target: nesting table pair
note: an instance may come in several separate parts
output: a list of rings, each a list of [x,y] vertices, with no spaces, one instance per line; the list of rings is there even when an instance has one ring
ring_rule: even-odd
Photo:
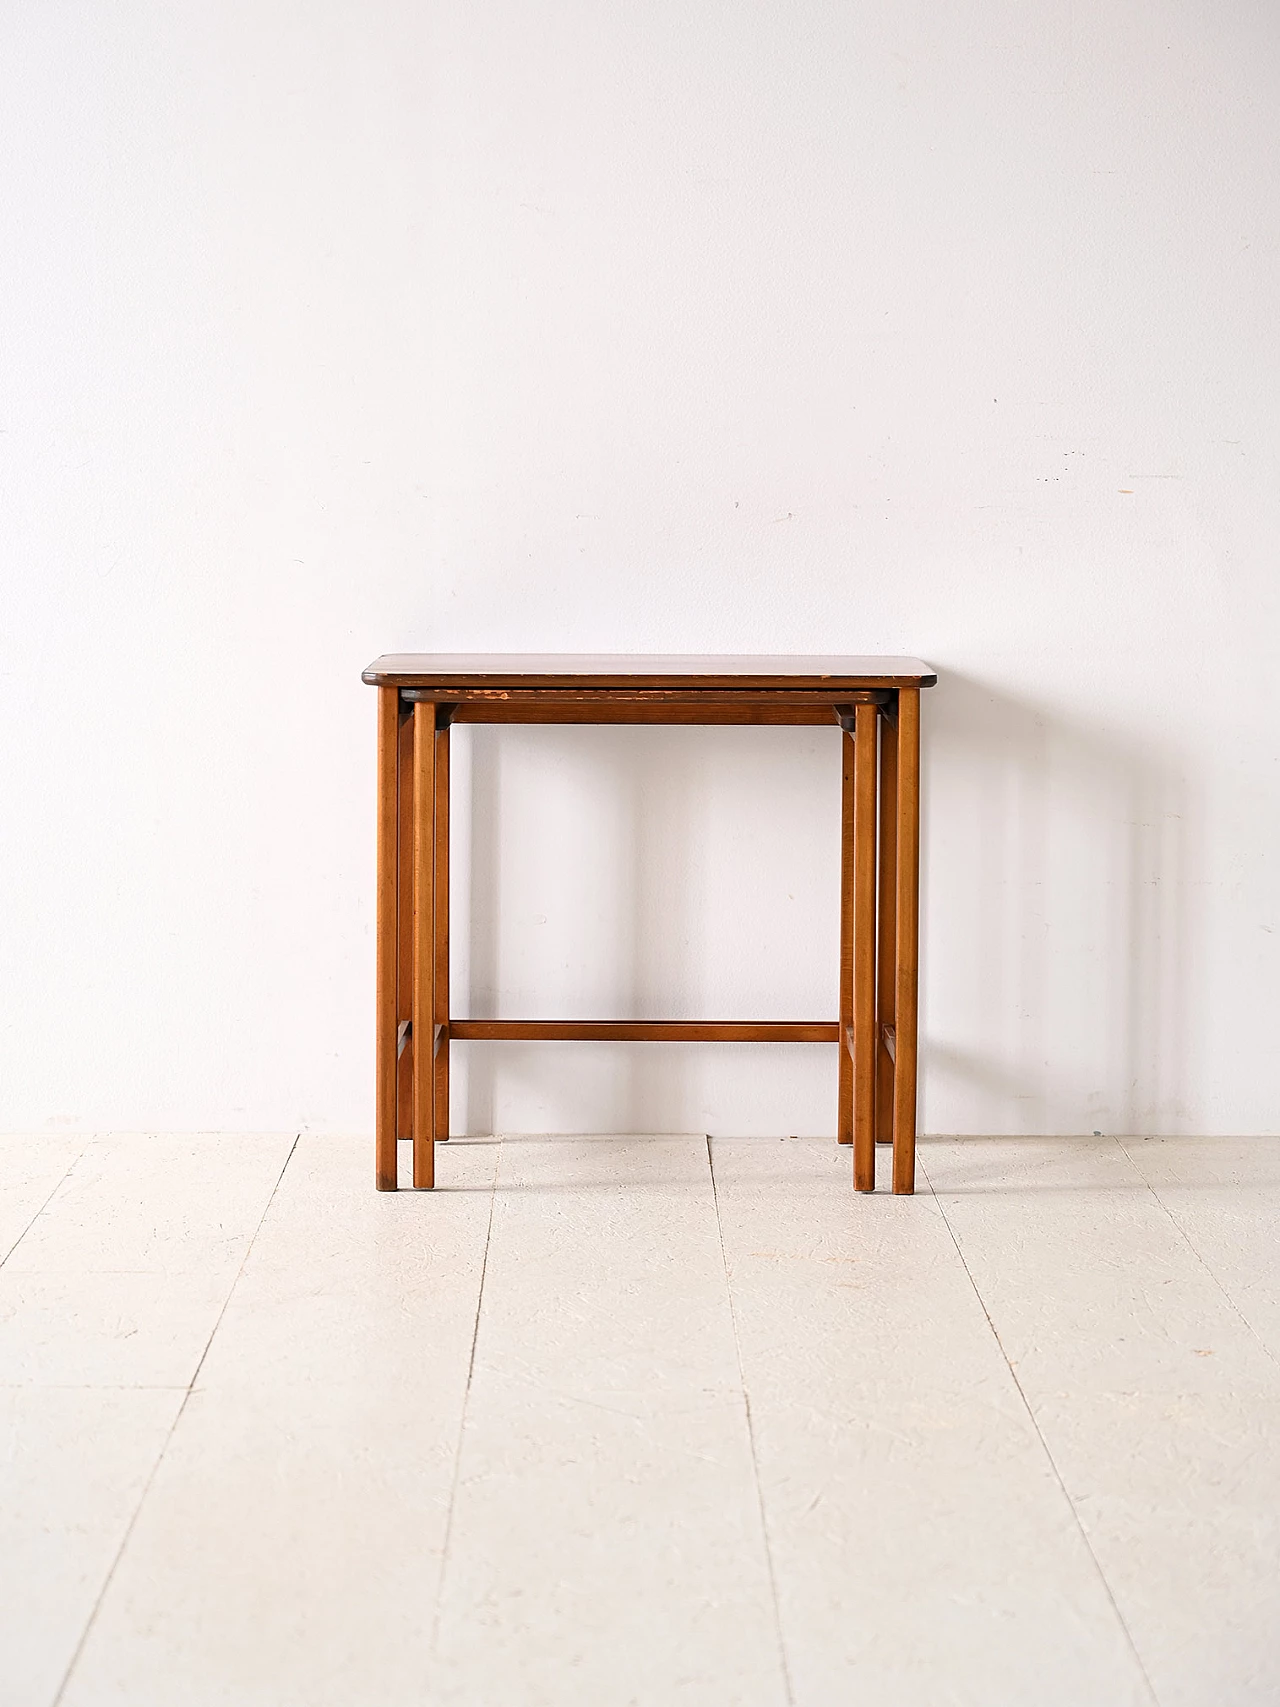
[[[377,853],[376,1184],[380,1191],[397,1186],[397,1138],[412,1138],[414,1186],[434,1186],[434,1143],[449,1136],[449,1042],[473,1040],[554,1040],[830,1042],[839,1045],[837,1137],[852,1147],[855,1187],[874,1191],[876,1142],[892,1142],[893,1192],[911,1194],[915,1175],[918,932],[920,692],[937,681],[929,665],[911,658],[460,655],[381,656],[362,673],[378,690]],[[801,1022],[463,1020],[449,1014],[449,730],[459,722],[840,726],[842,753],[839,1010],[836,1019]]]

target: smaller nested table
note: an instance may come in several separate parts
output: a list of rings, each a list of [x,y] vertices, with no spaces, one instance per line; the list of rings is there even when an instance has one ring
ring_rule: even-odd
[[[462,655],[387,655],[367,667],[362,680],[378,688],[376,1182],[378,1190],[397,1189],[397,1138],[412,1138],[414,1187],[434,1186],[434,1143],[449,1136],[449,1045],[452,1040],[553,1040],[833,1042],[839,1046],[837,1137],[852,1147],[856,1189],[874,1191],[876,1142],[893,1142],[893,1192],[914,1191],[916,1118],[920,690],[938,679],[926,663],[911,658]],[[463,1020],[449,1012],[449,729],[457,722],[511,723],[840,725],[843,761],[839,1017],[809,1022]]]

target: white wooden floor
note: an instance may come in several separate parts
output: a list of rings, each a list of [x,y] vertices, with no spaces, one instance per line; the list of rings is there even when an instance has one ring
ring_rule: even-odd
[[[368,1141],[154,1137],[0,1140],[0,1701],[7,1707],[284,1707],[480,1706],[919,1707],[1280,1703],[1280,1140],[972,1139],[924,1143],[922,1192],[913,1201],[853,1194],[849,1154],[828,1141],[684,1137],[455,1141],[439,1154],[439,1192],[375,1195]]]

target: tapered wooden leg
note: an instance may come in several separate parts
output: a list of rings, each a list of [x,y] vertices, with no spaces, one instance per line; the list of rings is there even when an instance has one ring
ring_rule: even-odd
[[[434,1130],[433,1062],[435,979],[434,925],[435,921],[434,855],[435,759],[436,749],[435,704],[417,701],[414,706],[414,875],[413,1037],[415,1042],[413,1078],[413,1184],[423,1190],[434,1185]]]
[[[397,922],[398,688],[380,687],[378,695],[376,952],[375,1137],[376,1189],[395,1190],[397,1182],[396,1114],[397,1011],[396,1002],[397,958]]]
[[[435,739],[434,924],[434,1017],[436,1026],[442,1027],[439,1043],[434,1045],[433,1064],[435,1135],[437,1141],[447,1140],[449,1133],[449,1045],[447,1029],[449,1022],[449,728],[447,724],[436,729]]]
[[[912,1194],[915,1180],[917,1057],[919,829],[919,797],[920,709],[918,688],[906,688],[899,690],[898,729],[896,992],[893,1146],[893,1191],[898,1194]]]
[[[854,1018],[853,1007],[854,933],[854,738],[848,731],[842,731],[841,868],[839,976],[839,1038],[837,1135],[839,1144],[853,1144],[853,1063],[851,1049]]]
[[[874,705],[859,704],[856,711],[854,801],[854,829],[853,1122],[854,1174],[856,1189],[869,1192],[875,1189],[875,1096],[876,814],[876,726],[878,711]]]
[[[896,970],[897,799],[897,722],[884,714],[880,720],[880,786],[878,868],[878,922],[876,1072],[876,1142],[888,1144],[892,1139],[894,1062],[884,1035],[884,1027],[895,1027]]]
[[[413,1131],[413,1042],[411,1026],[413,1014],[413,859],[414,837],[413,800],[413,746],[414,728],[412,709],[400,716],[398,750],[399,774],[397,918],[397,1019],[398,1055],[396,1090],[398,1139],[410,1139]]]

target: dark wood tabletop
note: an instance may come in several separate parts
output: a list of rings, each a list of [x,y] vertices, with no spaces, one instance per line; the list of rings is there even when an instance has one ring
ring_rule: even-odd
[[[572,689],[747,690],[826,692],[838,693],[934,686],[938,677],[928,664],[917,658],[883,656],[531,654],[390,654],[379,657],[362,672],[362,680],[369,685],[452,690],[472,688]]]

